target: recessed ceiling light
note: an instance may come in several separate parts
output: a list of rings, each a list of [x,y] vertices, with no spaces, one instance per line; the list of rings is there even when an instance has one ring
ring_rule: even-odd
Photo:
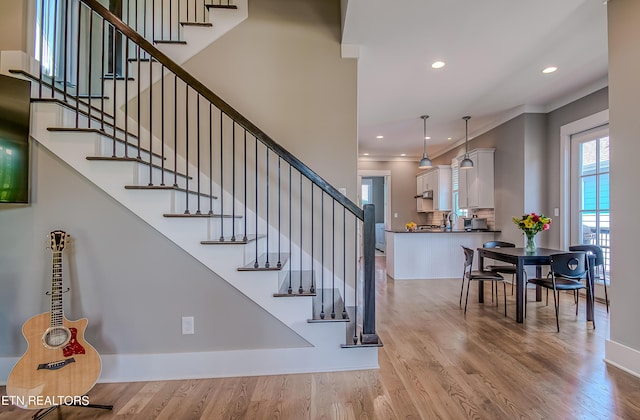
[[[406,155],[406,153],[403,153],[399,156],[405,157]]]
[[[369,153],[363,153],[364,156],[369,156]]]
[[[452,140],[452,137],[448,137],[447,140]]]
[[[439,69],[445,66],[445,63],[442,61],[436,61],[430,66],[434,69]]]
[[[382,139],[385,137],[383,135],[379,135],[375,137],[378,139]]]
[[[425,138],[426,140],[430,140],[432,138],[430,136],[426,136]]]
[[[545,68],[542,70],[542,73],[547,74],[555,72],[558,68],[554,66],[550,66]]]

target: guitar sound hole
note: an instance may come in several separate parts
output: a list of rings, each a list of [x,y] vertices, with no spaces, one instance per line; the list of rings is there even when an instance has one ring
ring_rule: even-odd
[[[45,333],[43,337],[43,342],[46,347],[53,348],[58,348],[67,344],[71,337],[71,333],[67,328],[63,327],[50,327]]]

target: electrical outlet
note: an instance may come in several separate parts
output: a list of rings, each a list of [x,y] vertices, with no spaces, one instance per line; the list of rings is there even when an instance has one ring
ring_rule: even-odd
[[[195,333],[194,328],[194,317],[192,316],[185,316],[187,317],[182,317],[182,334],[185,335],[189,334],[193,334]]]

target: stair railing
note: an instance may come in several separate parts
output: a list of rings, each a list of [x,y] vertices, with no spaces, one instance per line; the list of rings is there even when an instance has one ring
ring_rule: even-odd
[[[34,101],[53,101],[63,106],[68,124],[48,130],[85,131],[99,134],[102,155],[87,159],[132,161],[140,166],[137,183],[125,188],[147,190],[171,190],[175,198],[165,217],[207,218],[209,225],[205,245],[230,244],[252,244],[253,261],[240,270],[278,270],[285,272],[281,290],[284,295],[316,295],[312,321],[331,320],[352,321],[352,343],[379,345],[375,327],[375,234],[373,205],[366,205],[363,210],[159,50],[142,36],[95,0],[40,0],[36,55],[41,67],[37,75],[21,74],[35,81]],[[359,229],[362,233],[363,268],[360,275],[358,259]],[[52,20],[45,16],[52,1],[57,18]],[[115,62],[123,63],[121,74],[112,70]]]
[[[114,2],[111,11],[125,23],[152,43],[162,42],[167,43],[184,43],[183,32],[183,26],[211,26],[208,16],[212,9],[233,9],[237,8],[231,0],[122,0]]]

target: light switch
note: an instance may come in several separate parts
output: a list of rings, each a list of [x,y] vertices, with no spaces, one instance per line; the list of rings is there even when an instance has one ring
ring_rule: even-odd
[[[183,335],[190,334],[194,334],[194,317],[192,316],[184,316],[186,317],[182,317],[182,333]]]
[[[396,213],[398,212],[394,213],[394,218],[398,218],[398,213]]]
[[[560,209],[556,207],[555,209],[554,207],[554,215],[555,217],[559,217],[560,213],[559,210]]]

